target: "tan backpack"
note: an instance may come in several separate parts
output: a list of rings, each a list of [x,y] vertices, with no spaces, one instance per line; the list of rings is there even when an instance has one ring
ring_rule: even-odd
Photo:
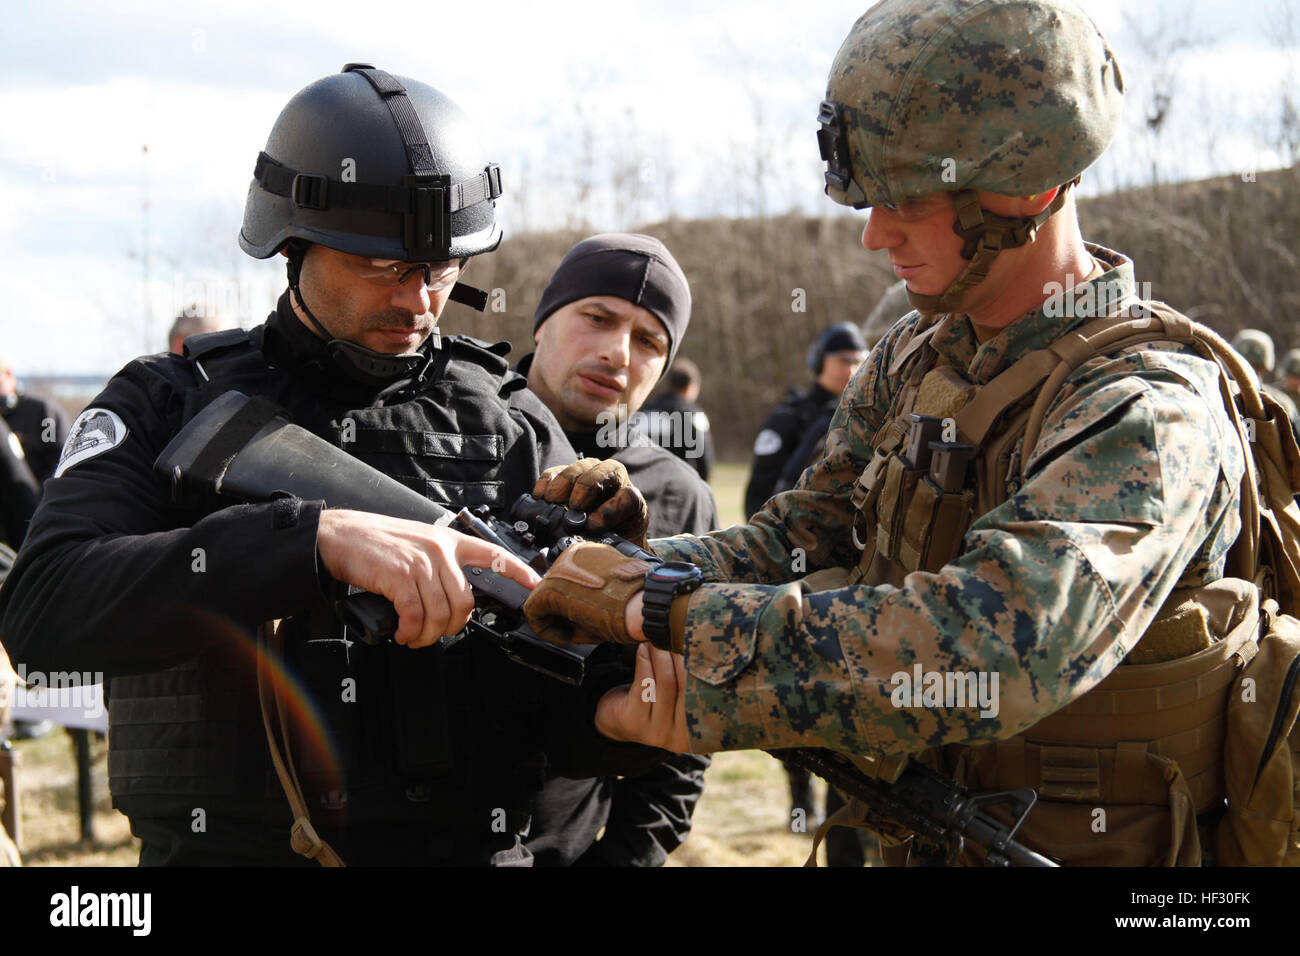
[[[1300,621],[1294,615],[1300,605],[1300,513],[1294,496],[1300,491],[1300,454],[1285,411],[1260,387],[1242,358],[1216,333],[1157,301],[1135,308],[1136,317],[1096,320],[1067,335],[1067,342],[1052,345],[1060,360],[1042,385],[1026,426],[1023,448],[1034,448],[1050,403],[1069,373],[1090,358],[1147,342],[1170,341],[1189,344],[1220,367],[1220,389],[1228,415],[1247,452],[1241,491],[1241,532],[1228,557],[1227,575],[1256,583],[1263,599],[1258,634],[1236,651],[1245,665],[1228,696],[1227,726],[1223,749],[1227,806],[1214,835],[1214,861],[1221,865],[1300,865],[1300,732],[1296,727],[1300,698]]]

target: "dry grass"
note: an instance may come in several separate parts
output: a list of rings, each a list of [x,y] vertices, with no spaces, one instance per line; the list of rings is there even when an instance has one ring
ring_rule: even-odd
[[[77,789],[75,750],[70,736],[61,729],[39,739],[14,742],[20,756],[19,780],[24,862],[26,866],[135,866],[139,856],[139,842],[130,834],[127,818],[112,808],[107,786],[107,748],[105,742],[92,740],[92,774],[94,801],[94,843],[81,842]]]
[[[789,795],[784,772],[775,759],[757,751],[718,754],[706,776],[706,789],[695,814],[693,833],[668,861],[671,866],[802,866],[811,846],[811,835],[790,833]],[[130,833],[126,818],[111,808],[105,775],[106,749],[102,741],[94,746],[95,843],[83,844],[80,840],[74,751],[69,736],[59,731],[39,740],[17,742],[16,747],[21,754],[22,822],[24,833],[23,862],[28,866],[136,866],[140,844]],[[825,795],[819,788],[817,798],[819,805]]]
[[[812,846],[811,833],[791,833],[790,797],[784,769],[774,758],[757,750],[716,754],[706,777],[706,787],[693,818],[693,829],[689,838],[669,859],[668,866],[802,866]],[[824,804],[824,787],[820,781],[814,781],[815,799],[818,807]],[[825,848],[819,852],[821,865],[825,865]]]

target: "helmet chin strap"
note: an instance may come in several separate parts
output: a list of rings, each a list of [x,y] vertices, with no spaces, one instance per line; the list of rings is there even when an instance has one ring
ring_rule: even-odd
[[[1068,191],[1079,182],[1078,177],[1063,185],[1051,203],[1035,216],[1024,218],[1001,217],[979,207],[977,190],[955,191],[951,197],[958,216],[952,230],[965,241],[961,256],[970,262],[942,293],[935,295],[924,295],[907,288],[907,296],[912,306],[922,313],[931,314],[957,311],[966,293],[984,280],[999,252],[1004,249],[1017,247],[1032,241],[1041,225],[1063,207]]]
[[[289,288],[298,305],[311,324],[326,341],[327,352],[337,368],[350,378],[366,386],[381,387],[420,376],[432,361],[426,351],[440,348],[440,338],[436,326],[421,351],[393,355],[372,350],[357,343],[334,337],[315,316],[305,302],[299,284],[301,266],[306,249],[294,242],[288,250],[287,265]]]

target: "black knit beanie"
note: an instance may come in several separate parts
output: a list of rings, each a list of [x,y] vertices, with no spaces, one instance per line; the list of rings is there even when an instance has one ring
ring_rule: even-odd
[[[691,299],[688,281],[678,263],[659,239],[639,234],[613,233],[593,236],[577,244],[565,255],[545,289],[535,312],[533,332],[553,313],[563,306],[586,297],[604,295],[618,297],[646,309],[662,322],[670,339],[665,371],[670,365],[689,323]]]

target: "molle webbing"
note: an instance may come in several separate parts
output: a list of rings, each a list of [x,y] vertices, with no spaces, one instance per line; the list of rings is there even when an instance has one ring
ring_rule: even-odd
[[[1055,748],[1065,748],[1097,770],[1083,772],[1077,796],[1067,795],[1050,776],[1041,776],[1040,796],[1046,799],[1112,799],[1116,802],[1164,803],[1167,786],[1162,790],[1143,773],[1136,784],[1112,781],[1108,798],[1106,773],[1124,766],[1119,747],[1131,750],[1139,743],[1148,752],[1177,762],[1188,782],[1199,814],[1223,799],[1222,756],[1228,693],[1252,645],[1259,618],[1253,611],[1227,637],[1194,656],[1159,664],[1121,666],[1091,691],[1063,709],[1040,721],[1022,735],[1050,757]],[[1114,794],[1127,788],[1157,789],[1156,799],[1125,800]],[[1000,778],[997,786],[1024,785]],[[1096,758],[1083,757],[1085,750],[1099,754]]]

